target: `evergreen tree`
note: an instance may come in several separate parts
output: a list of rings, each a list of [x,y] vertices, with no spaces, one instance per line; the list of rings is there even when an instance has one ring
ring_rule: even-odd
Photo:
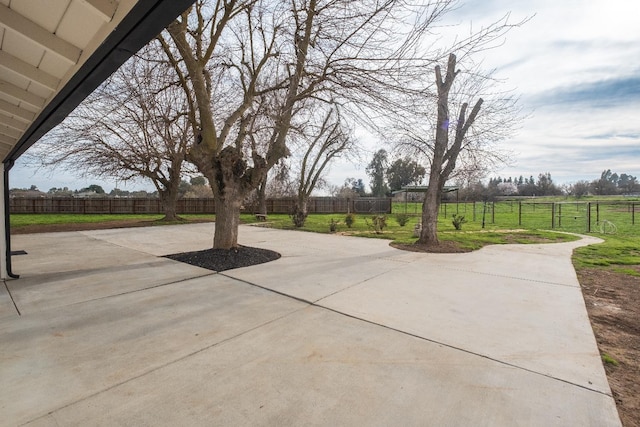
[[[372,160],[366,168],[366,173],[370,176],[371,180],[370,182],[372,195],[375,197],[383,197],[390,191],[385,181],[385,172],[387,168],[388,158],[386,150],[380,148],[374,155]]]

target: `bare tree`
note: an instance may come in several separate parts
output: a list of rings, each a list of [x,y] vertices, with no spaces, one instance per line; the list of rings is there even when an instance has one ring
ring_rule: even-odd
[[[176,221],[176,201],[188,143],[192,138],[191,127],[184,107],[185,101],[183,92],[165,84],[172,78],[172,70],[162,64],[148,62],[134,56],[91,95],[45,140],[34,148],[29,155],[41,165],[47,167],[59,166],[74,173],[92,177],[113,178],[124,181],[143,177],[152,181],[161,199],[166,220]]]
[[[438,244],[437,227],[437,218],[444,185],[454,169],[468,131],[475,121],[482,105],[483,99],[479,98],[469,113],[467,113],[468,103],[463,103],[460,108],[457,121],[452,124],[449,109],[449,95],[456,76],[460,72],[456,68],[456,55],[451,54],[448,61],[446,73],[443,78],[440,66],[435,67],[437,94],[437,117],[434,143],[429,176],[429,184],[426,192],[422,210],[422,229],[418,240],[419,244]],[[450,126],[454,129],[453,134],[454,138],[453,143],[449,145]]]
[[[496,88],[497,81],[488,73],[482,73],[476,68],[463,72],[457,68],[457,56],[450,53],[444,73],[439,64],[435,66],[435,96],[427,98],[429,102],[413,111],[400,127],[402,141],[401,146],[426,160],[429,180],[422,211],[422,230],[417,244],[438,245],[437,218],[445,183],[450,180],[462,181],[470,178],[475,179],[498,166],[509,162],[510,155],[509,151],[496,145],[513,134],[523,119],[516,97],[510,92],[499,92]]]
[[[216,207],[216,223],[213,248],[229,249],[236,247],[240,208],[246,195],[263,182],[270,167],[287,153],[283,138],[275,132],[268,141],[266,149],[261,153],[256,138],[250,138],[249,128],[267,115],[260,116],[268,93],[289,89],[287,99],[277,120],[283,128],[288,128],[307,48],[310,42],[310,31],[305,31],[303,40],[297,41],[297,63],[293,67],[291,82],[275,73],[273,67],[268,67],[272,61],[279,62],[280,47],[277,38],[284,29],[275,12],[269,13],[259,1],[218,0],[211,5],[200,1],[174,21],[158,39],[178,76],[180,85],[189,99],[190,114],[197,138],[189,153],[189,158],[208,179],[213,191]],[[226,105],[219,103],[219,99],[224,99]]]
[[[302,227],[308,215],[308,200],[314,190],[321,182],[324,175],[332,161],[353,149],[354,141],[350,135],[350,131],[343,122],[340,116],[339,109],[334,105],[330,104],[324,116],[319,116],[315,107],[312,115],[307,111],[308,120],[303,120],[304,124],[289,134],[297,141],[291,145],[299,147],[302,156],[296,157],[294,148],[293,163],[300,165],[296,168],[297,176],[297,201],[292,216],[295,227]]]
[[[237,246],[240,207],[245,196],[263,182],[270,168],[289,154],[288,134],[296,119],[296,113],[308,99],[324,102],[335,101],[355,112],[387,104],[384,87],[406,88],[416,74],[410,76],[407,70],[416,69],[418,41],[432,23],[452,6],[452,0],[433,1],[418,7],[401,0],[292,0],[285,2],[261,0],[219,0],[210,2],[199,1],[169,26],[159,39],[187,97],[196,140],[189,152],[188,157],[210,181],[216,203],[216,224],[213,247],[230,249]],[[371,115],[360,115],[363,121],[373,121]]]

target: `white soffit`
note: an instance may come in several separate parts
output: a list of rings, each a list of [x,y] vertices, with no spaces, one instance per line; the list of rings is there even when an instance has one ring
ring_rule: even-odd
[[[0,159],[5,159],[49,104],[79,72],[83,65],[110,36],[118,31],[126,32],[118,27],[128,15],[144,15],[138,11],[144,9],[145,13],[161,10],[167,24],[193,1],[187,0],[0,0]],[[152,20],[145,17],[137,25],[155,26]],[[163,27],[159,27],[155,34],[145,35],[147,41],[160,31]],[[175,11],[179,3],[183,9]]]

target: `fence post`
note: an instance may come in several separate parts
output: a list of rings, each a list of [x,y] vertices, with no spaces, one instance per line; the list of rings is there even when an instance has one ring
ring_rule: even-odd
[[[590,233],[591,231],[591,202],[588,202],[587,205],[587,216],[586,214],[587,220],[587,233]]]
[[[554,229],[555,227],[555,202],[552,202],[551,205],[551,228]]]
[[[482,229],[486,228],[485,227],[486,208],[486,201],[483,202],[483,207],[482,224]]]
[[[522,226],[522,203],[520,200],[518,203],[518,225],[521,226]]]
[[[495,224],[495,201],[493,201],[491,206],[492,212],[492,224]]]
[[[600,219],[599,218],[599,202],[596,202],[596,223],[599,223]]]
[[[632,225],[635,225],[635,203],[631,203],[632,211]]]
[[[561,209],[562,205],[560,203],[558,206],[558,227],[560,228],[562,227],[561,222],[561,218],[562,214],[561,213]]]
[[[477,202],[473,201],[473,206],[472,204],[473,210],[473,222],[477,221],[476,220],[476,203]]]

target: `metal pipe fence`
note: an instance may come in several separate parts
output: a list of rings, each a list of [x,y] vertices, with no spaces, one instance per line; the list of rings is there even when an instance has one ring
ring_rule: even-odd
[[[605,233],[614,231],[621,232],[635,225],[640,209],[640,201],[588,201],[539,202],[525,201],[473,202],[457,202],[443,202],[440,207],[440,215],[444,218],[450,218],[455,214],[464,216],[467,221],[482,224],[486,226],[505,228],[523,228],[554,229],[578,233],[601,232]],[[419,216],[421,212],[421,203],[403,203],[395,202],[392,213],[406,213]]]

